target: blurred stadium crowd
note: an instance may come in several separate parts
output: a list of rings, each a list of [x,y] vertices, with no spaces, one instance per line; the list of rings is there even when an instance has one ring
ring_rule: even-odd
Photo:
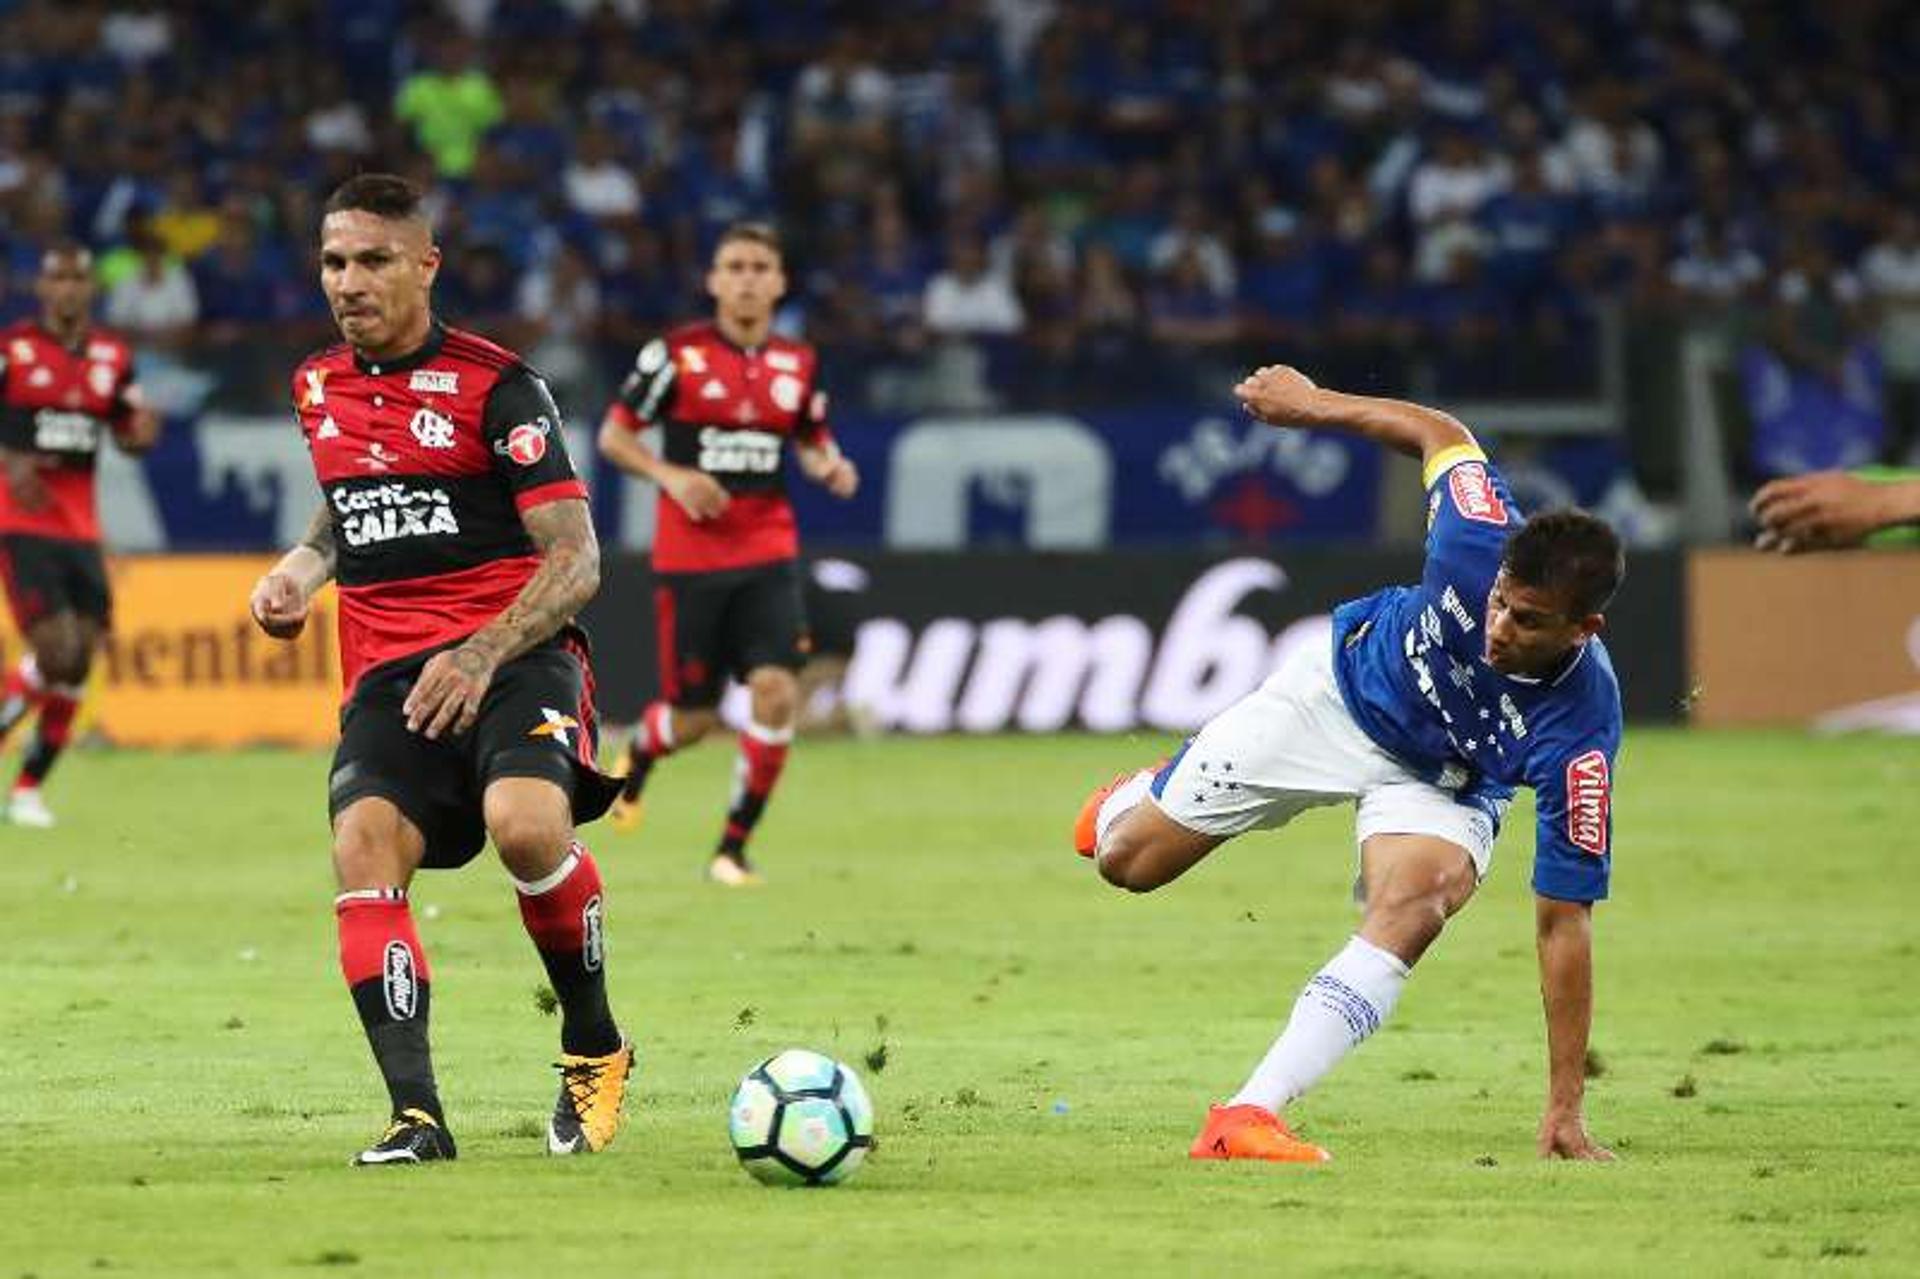
[[[1320,0],[442,0],[216,0],[188,5],[77,0],[0,0],[0,311],[25,314],[40,246],[69,234],[98,248],[106,317],[155,351],[190,350],[205,362],[267,330],[285,342],[328,337],[312,261],[316,203],[338,179],[365,167],[395,167],[433,184],[448,260],[438,292],[444,312],[523,348],[579,399],[603,392],[627,350],[668,321],[703,310],[704,255],[718,229],[741,216],[774,218],[788,237],[796,277],[784,323],[826,347],[842,391],[882,407],[1037,405],[1177,392],[1276,351],[1350,385],[1467,395],[1574,394],[1595,385],[1598,316],[1611,305],[1723,323],[1799,368],[1838,378],[1848,351],[1875,344],[1904,449],[1920,355],[1920,156],[1901,128],[1920,118],[1920,9],[1902,0],[1569,0],[1551,5]]]

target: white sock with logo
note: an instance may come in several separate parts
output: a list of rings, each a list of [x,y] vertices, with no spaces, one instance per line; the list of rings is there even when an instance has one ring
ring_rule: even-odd
[[[1141,770],[1113,790],[1103,802],[1096,815],[1095,827],[1096,837],[1096,850],[1115,821],[1147,798],[1155,772],[1153,768]]]
[[[1391,1013],[1411,970],[1396,956],[1356,935],[1308,982],[1295,1003],[1285,1029],[1229,1104],[1255,1104],[1276,1113],[1300,1096],[1380,1026]]]

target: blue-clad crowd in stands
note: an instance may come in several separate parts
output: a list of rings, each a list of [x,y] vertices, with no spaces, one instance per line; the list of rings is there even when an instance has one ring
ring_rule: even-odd
[[[537,353],[557,380],[597,388],[617,374],[607,355],[701,309],[704,256],[718,228],[741,216],[772,218],[787,236],[795,279],[785,323],[825,346],[847,387],[880,403],[924,399],[1032,404],[1135,393],[1277,353],[1352,383],[1396,387],[1422,362],[1440,392],[1549,393],[1592,386],[1599,313],[1613,303],[1735,317],[1796,366],[1834,376],[1860,341],[1876,341],[1893,386],[1920,376],[1920,155],[1900,127],[1920,117],[1920,9],[1902,0],[1570,0],[1548,5],[1490,0],[561,0],[216,0],[188,5],[100,0],[0,0],[0,309],[22,314],[40,246],[71,234],[98,248],[106,315],[151,348],[212,351],[259,337],[325,337],[313,257],[316,203],[338,179],[366,167],[397,168],[431,184],[448,261],[438,290],[443,311]]]

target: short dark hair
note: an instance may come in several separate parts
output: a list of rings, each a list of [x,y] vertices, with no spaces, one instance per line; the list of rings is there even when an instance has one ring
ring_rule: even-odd
[[[784,261],[784,248],[778,231],[771,223],[760,221],[738,221],[728,225],[722,232],[715,244],[714,252],[716,256],[728,244],[734,242],[745,242],[758,244],[769,249]]]
[[[409,179],[390,173],[360,173],[340,184],[328,197],[323,207],[323,215],[349,211],[364,211],[388,220],[398,221],[424,217],[422,189]]]
[[[1566,601],[1572,617],[1583,617],[1603,611],[1614,595],[1625,575],[1624,552],[1619,536],[1604,520],[1577,508],[1535,514],[1507,541],[1501,565],[1510,578],[1526,586],[1553,592]]]

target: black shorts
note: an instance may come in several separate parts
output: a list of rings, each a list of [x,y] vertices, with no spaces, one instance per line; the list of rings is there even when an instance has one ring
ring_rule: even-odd
[[[103,554],[98,543],[26,534],[0,534],[0,572],[17,628],[24,630],[43,619],[66,611],[97,621],[104,628],[111,618],[111,597]]]
[[[769,666],[798,670],[809,647],[799,566],[794,560],[746,568],[699,573],[661,573],[656,578],[655,603],[661,696],[675,707],[709,708],[717,705],[728,677],[742,677],[755,668]]]
[[[808,657],[850,660],[855,648],[858,630],[866,611],[866,571],[845,561],[815,561],[807,575],[803,600],[811,643]]]
[[[507,663],[495,673],[473,728],[432,741],[408,729],[402,705],[432,652],[380,666],[364,675],[341,714],[341,735],[329,779],[329,814],[333,819],[359,798],[378,797],[391,800],[425,837],[424,868],[453,868],[471,861],[486,844],[482,799],[487,785],[502,777],[535,777],[553,781],[569,794],[576,825],[601,817],[618,793],[620,782],[601,774],[596,767],[597,737],[591,669],[583,637],[571,631]]]

